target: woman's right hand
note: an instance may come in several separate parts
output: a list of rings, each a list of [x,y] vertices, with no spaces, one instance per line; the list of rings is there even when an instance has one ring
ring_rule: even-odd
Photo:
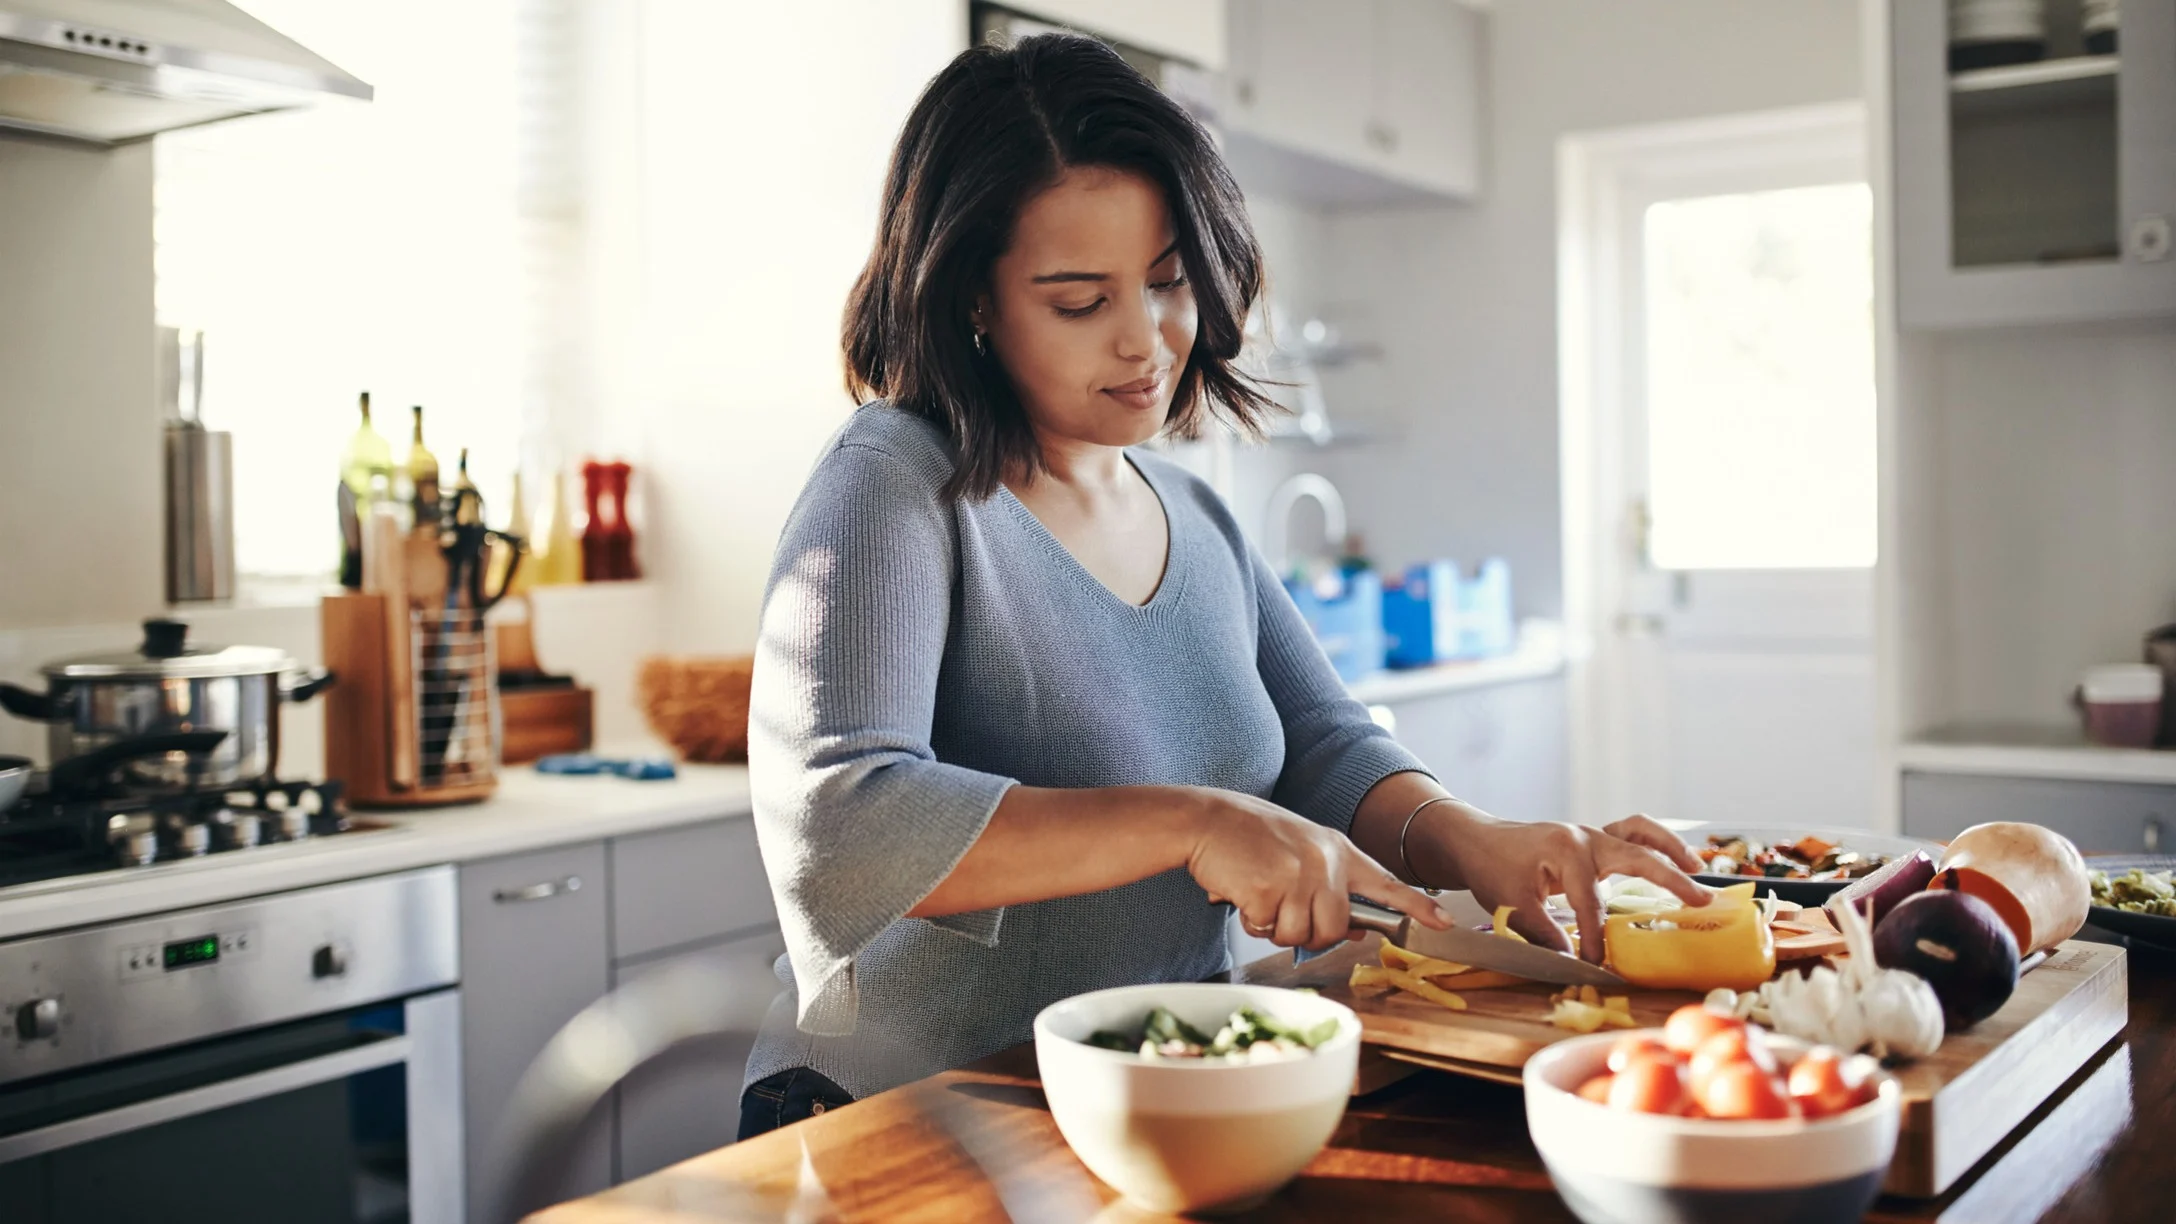
[[[1350,896],[1356,894],[1440,929],[1450,926],[1450,917],[1428,895],[1400,881],[1341,834],[1269,802],[1239,792],[1202,788],[1193,791],[1200,801],[1194,843],[1186,864],[1192,876],[1215,900],[1233,903],[1247,932],[1282,946],[1322,950],[1347,938],[1350,927]]]

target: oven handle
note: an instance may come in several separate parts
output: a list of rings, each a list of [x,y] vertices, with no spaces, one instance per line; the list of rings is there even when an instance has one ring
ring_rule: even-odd
[[[333,1053],[123,1106],[106,1112],[68,1120],[0,1138],[0,1164],[57,1151],[224,1108],[338,1080],[405,1061],[411,1055],[412,1037],[400,1033]]]

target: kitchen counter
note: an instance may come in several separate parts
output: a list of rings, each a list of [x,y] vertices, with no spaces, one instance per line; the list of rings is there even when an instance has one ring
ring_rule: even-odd
[[[1515,647],[1507,654],[1491,658],[1444,663],[1429,667],[1379,672],[1348,683],[1348,690],[1354,698],[1369,705],[1388,705],[1472,689],[1549,677],[1564,671],[1567,655],[1562,626],[1550,621],[1532,620],[1521,622]]]
[[[1020,1046],[966,1068],[927,1079],[533,1216],[534,1224],[679,1224],[734,1219],[1139,1221],[1152,1217],[1120,1207],[1064,1146],[1041,1095],[1031,1046]],[[1922,1202],[1884,1197],[1868,1220],[2161,1221],[2176,1198],[2176,1161],[2167,1160],[2165,1136],[2176,1126],[2176,953],[2134,947],[2130,974],[2130,1022],[2124,1038],[2100,1052],[2074,1080],[1944,1198]],[[1263,1208],[1236,1218],[1273,1221],[1383,1219],[1571,1221],[1527,1137],[1521,1091],[1515,1086],[1422,1072],[1354,1102],[1326,1150]],[[1266,960],[1246,972],[1258,978],[1276,975]]]
[[[508,768],[494,797],[477,804],[413,811],[356,811],[352,817],[386,828],[151,866],[49,880],[0,889],[0,940],[436,864],[459,862],[750,814],[746,767],[682,765],[676,779],[640,783],[612,776],[566,777],[544,775],[525,765]]]

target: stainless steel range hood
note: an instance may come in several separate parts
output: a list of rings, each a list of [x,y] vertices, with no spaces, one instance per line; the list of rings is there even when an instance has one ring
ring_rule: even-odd
[[[146,139],[160,132],[247,115],[308,105],[330,94],[368,102],[373,88],[223,0],[0,0],[0,127],[106,146]]]

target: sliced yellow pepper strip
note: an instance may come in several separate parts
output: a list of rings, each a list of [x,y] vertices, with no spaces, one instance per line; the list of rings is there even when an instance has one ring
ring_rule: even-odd
[[[1396,987],[1447,1008],[1462,1011],[1468,1009],[1466,1002],[1460,997],[1404,970],[1377,966],[1357,965],[1352,970],[1349,983],[1355,990],[1383,987]]]
[[[1642,915],[1614,915],[1606,922],[1606,944],[1611,967],[1631,984],[1650,989],[1679,989],[1705,992],[1722,986],[1741,991],[1754,989],[1774,975],[1775,963],[1774,938],[1752,899],[1751,882],[1722,890],[1703,908],[1684,907]]]
[[[1505,904],[1495,910],[1492,921],[1493,931],[1496,935],[1524,943],[1529,941],[1510,927],[1510,919],[1514,912],[1514,907]]]
[[[1470,966],[1413,953],[1385,940],[1379,946],[1379,962],[1385,967],[1405,970],[1422,977],[1431,977],[1460,974],[1469,971]]]

